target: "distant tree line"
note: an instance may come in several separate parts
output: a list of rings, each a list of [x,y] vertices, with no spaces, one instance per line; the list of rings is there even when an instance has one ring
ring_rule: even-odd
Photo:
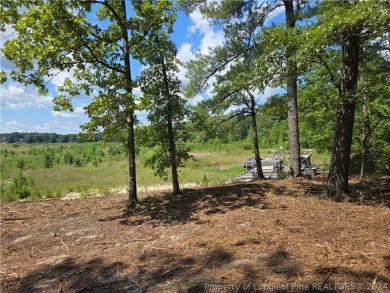
[[[93,133],[92,136],[88,137],[76,134],[68,134],[46,133],[41,133],[33,132],[35,133],[21,132],[15,132],[11,133],[6,133],[0,134],[0,142],[15,143],[22,142],[31,144],[32,143],[57,143],[79,142],[77,143],[86,142],[97,142],[102,140],[102,133]]]

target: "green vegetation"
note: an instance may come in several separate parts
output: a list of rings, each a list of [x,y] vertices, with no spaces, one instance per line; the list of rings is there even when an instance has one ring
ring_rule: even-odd
[[[95,142],[85,143],[27,144],[1,144],[0,158],[1,180],[1,201],[3,202],[21,199],[38,199],[62,196],[71,192],[76,192],[84,196],[92,193],[109,194],[111,189],[124,188],[127,184],[127,174],[128,162],[126,153],[122,145],[114,142],[103,145]],[[223,184],[232,180],[243,171],[242,164],[247,158],[253,156],[253,152],[245,148],[248,142],[244,140],[233,143],[208,143],[200,145],[191,154],[196,158],[179,169],[179,179],[181,183],[194,183],[204,186],[216,184]],[[154,186],[168,183],[156,176],[154,170],[146,165],[147,160],[153,155],[153,149],[141,148],[138,153],[137,158],[138,188],[144,192]],[[315,153],[313,157],[315,165],[324,166],[329,160],[329,155],[325,153]],[[276,149],[261,149],[261,155],[275,154],[280,150]],[[47,167],[47,158],[50,158],[51,166]]]
[[[24,143],[16,144],[1,144],[0,156],[1,180],[1,198],[2,202],[20,199],[35,199],[57,197],[72,192],[77,192],[85,196],[92,192],[107,194],[113,188],[124,188],[127,184],[127,171],[128,165],[127,156],[121,144],[113,142],[103,146],[99,143],[84,143],[28,144]],[[183,167],[179,169],[179,179],[181,183],[196,183],[201,185],[222,184],[231,180],[243,171],[241,164],[252,155],[252,151],[240,149],[238,144],[216,144],[211,150],[207,150],[207,143],[203,148],[193,152],[195,160],[189,162]],[[137,157],[138,186],[140,190],[148,190],[149,186],[165,184],[167,182],[154,175],[155,171],[144,165],[153,153],[151,149],[141,148]],[[263,150],[262,153],[266,153],[270,150]],[[245,147],[245,140],[241,145]]]

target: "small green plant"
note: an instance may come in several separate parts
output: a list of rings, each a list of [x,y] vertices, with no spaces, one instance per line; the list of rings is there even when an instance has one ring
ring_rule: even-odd
[[[18,198],[24,199],[26,198],[32,194],[32,190],[31,189],[35,187],[35,183],[32,177],[25,177],[21,171],[14,179],[12,184],[11,187],[11,191],[15,193],[16,194]]]
[[[83,163],[81,159],[80,158],[76,158],[74,161],[75,166],[78,167],[82,167],[83,165]]]
[[[13,201],[19,199],[24,199],[28,198],[33,199],[37,199],[41,198],[41,192],[36,188],[35,183],[32,177],[28,176],[23,176],[25,175],[21,172],[16,176],[15,176],[12,182],[8,184],[1,184],[1,197],[2,201]]]
[[[80,184],[76,187],[76,191],[80,193],[85,192],[87,191],[88,187],[85,185]]]
[[[87,192],[86,191],[82,191],[80,194],[80,198],[87,198],[88,196]]]
[[[53,162],[54,160],[52,155],[50,154],[46,154],[44,160],[44,167],[47,168],[52,168],[53,166]]]
[[[96,158],[94,158],[92,162],[93,166],[98,167],[99,163],[99,160]]]
[[[25,161],[23,159],[19,159],[21,160],[18,160],[17,165],[18,169],[23,170],[25,169],[25,165],[26,165]]]
[[[290,177],[290,173],[286,171],[282,171],[280,174],[280,175],[279,179],[281,180],[288,179],[286,178]]]
[[[103,186],[99,191],[100,194],[105,195],[109,194],[110,188],[107,186]]]
[[[201,184],[202,186],[206,186],[209,185],[210,181],[208,179],[206,174],[203,174],[203,176]]]

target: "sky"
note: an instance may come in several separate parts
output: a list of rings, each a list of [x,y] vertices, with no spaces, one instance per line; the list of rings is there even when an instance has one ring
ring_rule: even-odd
[[[0,93],[0,105],[1,109],[0,122],[0,133],[23,132],[31,132],[69,134],[79,133],[81,131],[79,125],[88,121],[88,116],[84,114],[83,108],[92,100],[92,97],[80,96],[73,99],[74,112],[54,112],[52,100],[57,94],[56,87],[62,84],[66,77],[71,78],[71,73],[63,72],[57,75],[49,84],[49,95],[40,97],[37,91],[33,86],[23,86],[11,80],[1,86]],[[188,15],[179,12],[172,39],[176,43],[178,50],[178,58],[184,62],[187,62],[194,58],[197,52],[207,53],[210,49],[223,44],[225,37],[222,27],[212,26],[208,20],[202,17],[202,15],[199,11],[195,11]],[[2,70],[9,71],[13,69],[13,64],[4,58],[2,54],[0,56],[0,66]],[[3,48],[4,42],[12,37],[13,33],[11,29],[1,33],[0,48]],[[264,93],[260,93],[259,99],[264,101],[269,96],[277,92],[279,89],[267,88]],[[210,90],[209,90],[189,101],[190,104],[195,104],[203,99],[209,98]],[[178,75],[184,86],[188,83],[188,79],[185,77],[186,69],[181,66]],[[266,22],[270,22],[280,18],[283,13],[283,8],[274,12]],[[133,62],[132,71],[134,74],[133,78],[140,74],[142,68],[137,62]],[[147,113],[143,111],[135,113],[142,123],[147,123]],[[135,95],[141,94],[139,89],[135,89]]]

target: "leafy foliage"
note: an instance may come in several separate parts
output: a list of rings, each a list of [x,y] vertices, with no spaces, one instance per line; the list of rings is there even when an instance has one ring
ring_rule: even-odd
[[[39,189],[36,188],[34,179],[30,176],[26,176],[21,172],[16,176],[14,177],[12,182],[8,184],[1,184],[1,202],[13,201],[19,199],[33,198],[36,199],[41,197],[41,193]]]
[[[183,166],[184,162],[191,158],[189,154],[189,148],[184,143],[188,138],[188,134],[185,121],[189,113],[185,108],[186,100],[180,93],[181,88],[181,84],[176,75],[178,69],[173,60],[165,59],[143,70],[140,80],[140,83],[143,94],[142,101],[148,111],[148,118],[150,125],[146,126],[141,129],[144,144],[154,149],[154,153],[146,162],[147,165],[155,168],[156,174],[166,180],[169,176],[165,168],[172,167],[172,158],[177,167]],[[171,129],[171,134],[168,129]]]

